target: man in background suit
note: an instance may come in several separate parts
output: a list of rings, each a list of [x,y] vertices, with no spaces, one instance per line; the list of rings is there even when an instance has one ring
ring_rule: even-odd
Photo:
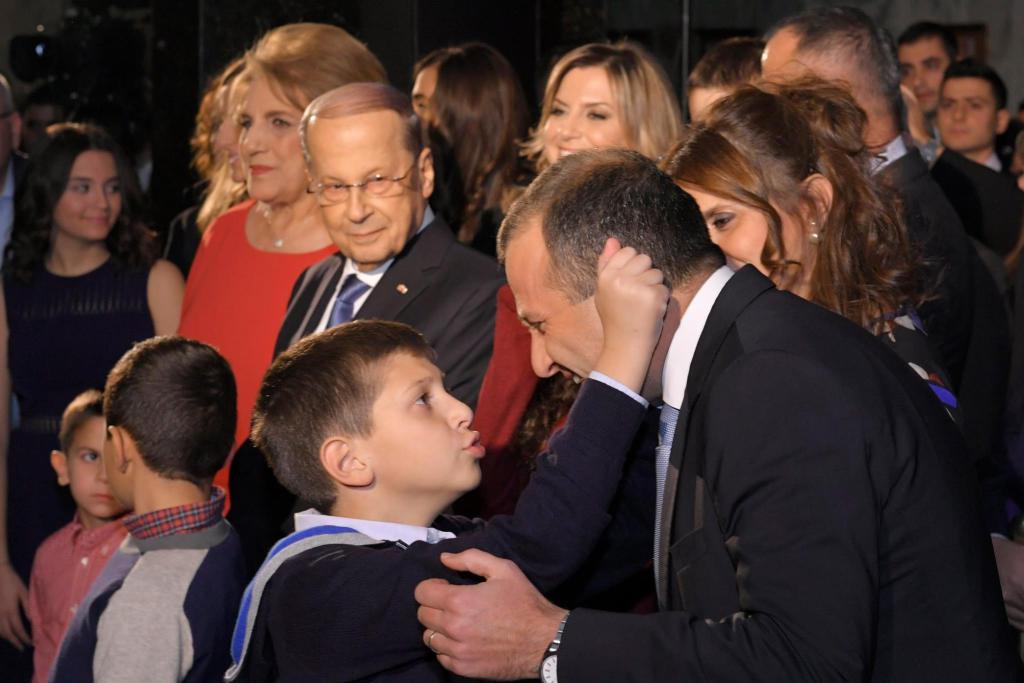
[[[1015,177],[1004,168],[996,152],[996,136],[1007,128],[1010,116],[1007,106],[1007,90],[1002,78],[989,66],[968,59],[952,64],[946,71],[940,90],[940,104],[937,119],[945,149],[931,169],[932,175],[948,197],[970,235],[1001,256],[1006,257],[1017,244],[1024,212],[1024,195],[1017,186]]]
[[[1002,425],[1009,368],[1009,324],[997,284],[978,255],[957,214],[929,172],[927,164],[905,135],[899,66],[891,36],[861,10],[848,7],[815,8],[782,20],[769,32],[762,62],[763,77],[771,81],[785,81],[809,74],[835,81],[847,87],[867,116],[864,144],[878,155],[875,172],[881,180],[890,183],[901,193],[908,236],[918,256],[922,292],[931,298],[918,307],[928,335],[953,384],[961,406],[964,436],[977,463],[978,478],[984,490],[985,516],[991,532],[1004,535],[1009,531],[1004,506],[1007,465],[1002,442]],[[1013,546],[1000,555],[1000,575],[1007,581],[1019,582],[1019,592],[1024,596],[1024,546]],[[992,540],[996,546],[1008,543],[1003,537]],[[1004,563],[1011,555],[1019,569]]]
[[[732,274],[711,242],[697,205],[648,161],[629,151],[580,152],[561,161],[539,177],[509,212],[498,241],[521,317],[534,333],[533,365],[588,375],[602,344],[593,295],[599,253],[615,249],[609,238],[648,254],[671,288],[672,297],[643,391],[645,398],[662,397],[664,430],[659,461],[664,477],[656,557],[661,614],[640,616],[557,608],[539,595],[513,564],[476,550],[441,558],[450,569],[471,571],[488,579],[477,586],[453,586],[434,578],[416,588],[426,643],[439,653],[440,664],[463,676],[514,679],[541,674],[542,681],[582,681],[1017,680],[1019,669],[963,440],[927,387],[906,364],[858,326],[796,296],[780,292],[752,266]]]
[[[276,344],[275,355],[309,334],[358,318],[390,320],[406,323],[422,332],[436,352],[436,363],[445,374],[446,390],[473,408],[491,355],[497,292],[504,280],[495,261],[456,242],[451,228],[431,211],[427,203],[433,189],[434,173],[429,149],[423,145],[420,126],[407,95],[383,84],[357,83],[329,91],[309,104],[299,127],[311,183],[310,191],[316,193],[337,253],[308,268],[296,281]],[[294,498],[279,483],[255,447],[248,440],[235,456],[231,470],[232,508],[229,519],[239,531],[251,572],[256,569],[273,543],[283,536],[282,528],[294,508]]]
[[[27,159],[17,150],[20,143],[22,122],[14,103],[9,83],[4,76],[0,74],[0,150],[0,253],[9,241],[14,219],[14,199],[16,183],[21,179]]]
[[[423,146],[418,123],[407,96],[385,85],[351,84],[325,94],[308,106],[300,128],[310,176],[338,253],[311,267],[297,280],[275,350],[280,352],[304,336],[352,318],[393,320],[409,324],[421,331],[433,346],[449,392],[473,408],[491,353],[497,290],[504,281],[494,261],[457,243],[449,226],[432,212],[427,202],[433,190],[434,173],[429,149]]]

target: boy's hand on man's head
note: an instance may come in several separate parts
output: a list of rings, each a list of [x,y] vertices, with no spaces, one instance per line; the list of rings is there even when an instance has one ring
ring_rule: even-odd
[[[20,651],[31,644],[31,639],[25,625],[22,615],[22,610],[27,608],[28,592],[24,583],[14,570],[10,562],[0,564],[0,637],[7,641]]]
[[[595,370],[616,380],[638,393],[644,381],[651,358],[661,333],[670,295],[661,271],[654,268],[650,258],[630,247],[624,247],[614,238],[609,238],[599,259],[595,304],[602,323],[604,342]]]

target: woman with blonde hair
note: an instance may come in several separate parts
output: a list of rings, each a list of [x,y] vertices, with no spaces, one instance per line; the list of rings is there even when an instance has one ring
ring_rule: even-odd
[[[523,153],[539,173],[567,154],[584,149],[619,147],[635,150],[654,160],[660,159],[683,132],[679,103],[663,70],[647,50],[627,40],[609,44],[593,43],[573,49],[556,62],[547,80],[540,120],[523,146]],[[535,455],[540,452],[553,430],[563,421],[578,391],[577,378],[558,375],[541,380],[533,372],[530,358],[531,334],[519,321],[510,288],[499,289],[494,352],[482,386],[474,423],[490,455],[481,463],[482,481],[469,510],[487,516],[511,511],[528,480]]]
[[[734,268],[752,264],[781,287],[850,319],[892,346],[930,386],[952,416],[958,417],[958,404],[944,370],[937,363],[915,309],[926,297],[920,290],[896,190],[873,180],[870,169],[871,156],[861,140],[866,117],[846,90],[813,78],[782,86],[745,87],[715,104],[705,118],[669,155],[664,166],[673,179],[696,200],[708,224],[709,233]]]
[[[272,358],[273,349],[293,284],[304,269],[335,251],[315,197],[306,191],[308,183],[297,128],[306,105],[318,95],[347,83],[386,80],[384,68],[367,48],[341,28],[325,24],[301,23],[281,26],[266,33],[244,56],[244,73],[235,80],[245,92],[235,118],[240,128],[239,149],[249,199],[221,214],[206,230],[187,282],[180,333],[216,346],[229,362],[236,377],[238,407],[236,446],[245,440],[259,383]],[[216,478],[222,486],[227,481],[226,470]]]
[[[244,57],[238,57],[230,62],[219,74],[212,78],[201,99],[194,132],[190,142],[193,153],[192,165],[200,177],[200,190],[199,203],[187,209],[173,219],[169,227],[164,249],[164,257],[176,265],[187,276],[203,233],[217,216],[246,198],[245,179],[238,153],[239,129],[234,119],[244,90],[239,85],[245,64]]]
[[[563,156],[582,149],[622,147],[637,151],[652,159],[660,159],[681,134],[683,127],[679,104],[665,73],[652,55],[644,48],[628,40],[610,44],[592,43],[573,49],[557,61],[547,80],[539,122],[524,145],[524,153],[539,173]]]

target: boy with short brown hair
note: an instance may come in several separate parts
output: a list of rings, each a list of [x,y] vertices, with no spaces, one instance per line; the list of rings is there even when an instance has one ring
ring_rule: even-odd
[[[117,521],[124,513],[126,508],[112,496],[100,458],[104,440],[103,395],[93,388],[76,396],[63,412],[59,434],[61,449],[51,452],[51,462],[61,486],[68,486],[77,508],[74,519],[43,542],[35,555],[30,582],[27,613],[32,626],[34,683],[44,683],[56,658],[61,639],[81,601],[125,536],[127,530]]]
[[[474,581],[442,565],[439,554],[477,547],[513,560],[543,591],[556,588],[584,563],[609,521],[608,506],[617,490],[623,462],[648,406],[638,394],[657,335],[635,334],[637,327],[660,327],[668,292],[659,282],[642,284],[631,278],[649,268],[649,260],[626,249],[603,263],[603,277],[596,296],[612,322],[605,325],[604,351],[591,378],[585,381],[565,428],[553,438],[513,516],[498,516],[487,523],[440,514],[449,504],[480,481],[479,459],[485,455],[471,426],[472,411],[447,393],[427,342],[413,328],[394,322],[355,321],[306,338],[278,358],[265,377],[254,413],[254,437],[283,485],[318,508],[296,515],[296,532],[277,543],[246,592],[232,643],[233,665],[226,680],[438,681],[447,677],[424,642],[412,593],[419,580],[438,576],[459,584]]]

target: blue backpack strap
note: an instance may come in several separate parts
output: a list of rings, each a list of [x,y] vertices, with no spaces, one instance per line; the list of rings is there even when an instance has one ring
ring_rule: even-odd
[[[234,681],[240,672],[249,643],[262,596],[265,587],[276,571],[285,561],[307,550],[324,545],[337,544],[358,546],[375,544],[381,542],[347,527],[323,525],[292,533],[281,540],[271,549],[256,575],[247,587],[243,595],[231,642],[232,667],[225,673],[225,681]]]

